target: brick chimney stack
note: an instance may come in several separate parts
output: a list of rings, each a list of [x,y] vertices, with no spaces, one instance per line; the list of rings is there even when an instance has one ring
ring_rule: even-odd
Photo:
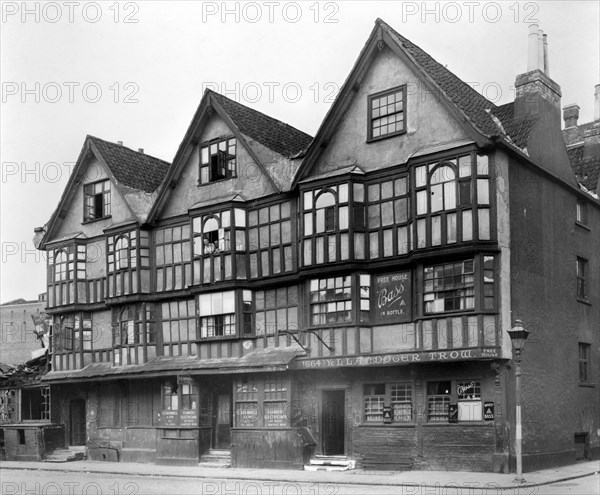
[[[578,125],[579,112],[580,108],[578,104],[571,104],[563,107],[563,119],[565,123],[565,128],[574,127]]]
[[[537,24],[530,24],[528,33],[527,66],[527,72],[517,75],[515,84],[514,119],[530,119],[535,122],[535,126],[528,140],[526,151],[528,155],[542,167],[571,184],[575,184],[575,178],[569,162],[561,129],[562,125],[561,110],[561,90],[559,85],[549,77],[549,57],[548,36],[541,30]],[[579,108],[575,105],[566,106],[564,118],[566,127],[577,125]],[[576,130],[576,126],[571,129]]]
[[[561,93],[560,86],[549,77],[548,42],[547,35],[541,30],[537,24],[531,24],[529,28],[528,43],[528,62],[527,66],[528,72],[517,76],[515,86],[516,91],[515,106],[515,117],[544,113],[545,117],[551,117],[560,129],[560,111]]]

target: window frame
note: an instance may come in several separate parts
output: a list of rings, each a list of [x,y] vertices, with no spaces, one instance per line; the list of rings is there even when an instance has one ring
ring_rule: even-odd
[[[367,96],[367,143],[374,142],[384,139],[404,134],[407,132],[407,84],[404,84]],[[391,113],[388,113],[383,116],[379,115],[375,117],[373,115],[374,111],[373,104],[374,101],[400,92],[402,93],[402,110]],[[392,132],[375,136],[374,135],[374,129],[373,125],[375,120],[386,117],[394,116],[397,115],[402,115],[402,129]],[[382,108],[383,106],[377,107]]]
[[[577,224],[586,228],[589,228],[588,223],[589,219],[588,217],[589,213],[588,202],[580,198],[577,198],[576,203],[576,224]]]
[[[466,423],[479,424],[486,423],[483,415],[484,403],[484,393],[483,393],[485,382],[481,377],[474,378],[466,378],[431,380],[427,380],[425,384],[424,393],[425,397],[424,424],[430,425],[447,424],[462,424]],[[460,416],[461,408],[461,404],[473,404],[479,402],[479,413],[480,419],[471,419],[461,420]],[[459,393],[459,388],[461,383],[467,385],[473,384],[473,389],[477,395],[476,397],[459,397],[465,393]],[[444,393],[431,393],[430,385],[449,383],[449,390]],[[438,420],[432,420],[432,405],[436,404],[435,399],[444,399],[439,403],[443,406],[442,411],[438,410],[435,416]],[[457,417],[456,421],[449,421],[449,413],[450,405],[457,405]]]
[[[112,209],[112,187],[111,180],[107,178],[84,184],[83,219],[83,223],[91,222],[109,218],[111,217]],[[96,209],[100,207],[97,203],[99,196],[101,199],[102,216],[96,216]],[[95,190],[97,185],[102,185],[101,191],[97,192]]]
[[[362,424],[368,426],[380,425],[389,426],[393,425],[398,426],[407,425],[411,426],[415,424],[416,420],[415,405],[415,390],[414,383],[409,381],[393,381],[389,382],[369,382],[363,383],[362,398]],[[396,386],[408,387],[410,391],[410,401],[399,401],[393,402],[392,397],[393,397],[392,388]],[[398,420],[394,408],[394,404],[410,404],[410,419],[406,420]],[[367,412],[367,398],[377,397],[381,405],[381,415],[377,412]],[[383,423],[383,407],[391,407],[392,413],[391,423]],[[379,394],[367,394],[367,387],[378,387],[383,386],[383,393]],[[378,419],[371,421],[367,420],[368,416],[374,416]]]
[[[238,145],[236,136],[231,136],[224,138],[219,138],[200,145],[198,149],[199,156],[198,167],[198,186],[202,186],[231,179],[237,177]],[[217,157],[217,173],[219,168],[223,168],[224,174],[213,178],[214,168],[212,161],[213,156]],[[224,160],[224,164],[220,164],[219,161],[222,157],[221,153],[226,153]],[[204,163],[203,150],[207,150],[207,161]],[[233,148],[235,154],[229,156],[230,148]],[[211,147],[216,146],[216,153],[212,153]],[[224,150],[220,149],[222,143],[225,143]],[[202,180],[205,174],[207,180]]]
[[[262,375],[248,375],[237,378],[233,384],[233,428],[272,428],[277,429],[290,427],[291,418],[291,399],[292,381],[289,376],[269,373]],[[283,404],[281,408],[285,417],[284,424],[269,420],[268,408],[276,404]],[[245,423],[239,421],[244,411],[256,411],[255,420]],[[241,391],[240,386],[252,386],[252,390],[246,391]]]
[[[576,278],[577,282],[576,287],[576,297],[578,301],[589,303],[587,285],[588,278],[587,273],[589,264],[587,259],[577,256],[576,261]]]
[[[591,377],[591,348],[591,344],[584,342],[579,342],[578,345],[579,379],[579,385],[591,385],[590,375]]]

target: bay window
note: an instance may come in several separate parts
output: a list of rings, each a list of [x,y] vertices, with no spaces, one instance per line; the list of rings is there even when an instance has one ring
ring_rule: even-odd
[[[496,308],[495,266],[495,256],[489,255],[479,255],[471,259],[462,260],[434,265],[424,266],[423,271],[423,314],[429,314],[462,311],[492,311]]]
[[[343,183],[303,192],[303,262],[305,266],[349,259],[350,254],[349,237],[349,187],[347,183]]]
[[[413,246],[415,249],[470,241],[475,239],[482,240],[490,240],[492,234],[491,227],[490,208],[491,200],[488,158],[485,154],[480,156],[473,153],[435,162],[420,165],[414,168],[413,177],[415,190],[416,220],[414,230]]]
[[[368,322],[370,313],[371,276],[367,273],[309,280],[310,326],[316,326],[349,323],[355,321]]]
[[[207,338],[236,336],[235,291],[203,294],[198,296],[198,314],[200,318],[200,338]]]
[[[246,213],[243,209],[234,209],[196,217],[192,219],[194,265],[194,284],[210,283],[234,278],[233,260],[236,256],[236,279],[246,278],[246,266],[245,257],[242,253],[246,253]]]
[[[248,247],[250,268],[249,273],[250,278],[263,277],[291,271],[294,267],[292,235],[291,204],[289,201],[249,211]]]

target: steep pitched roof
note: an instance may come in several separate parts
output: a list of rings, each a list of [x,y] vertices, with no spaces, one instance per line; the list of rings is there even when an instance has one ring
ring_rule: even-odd
[[[223,108],[241,132],[262,144],[268,148],[286,157],[292,157],[306,148],[312,140],[311,136],[287,124],[237,102],[213,91],[208,91]]]
[[[567,149],[567,151],[571,165],[578,181],[588,190],[594,192],[598,190],[600,174],[600,155],[585,156],[584,149],[584,145],[572,147]]]
[[[117,181],[121,184],[131,188],[149,193],[154,192],[158,187],[164,178],[170,166],[168,162],[134,150],[122,145],[103,140],[93,136],[88,135],[87,138],[96,148],[102,157]]]
[[[538,115],[530,115],[515,119],[514,116],[514,102],[511,102],[504,105],[496,107],[491,111],[494,116],[498,118],[505,132],[515,145],[523,149],[526,147],[530,134],[534,128],[538,118]]]
[[[495,109],[496,105],[479,93],[434,59],[417,45],[401,35],[381,19],[377,19],[376,23],[395,40],[421,69],[438,87],[449,100],[453,102],[456,106],[481,133],[488,135],[497,134],[499,129],[485,109]]]

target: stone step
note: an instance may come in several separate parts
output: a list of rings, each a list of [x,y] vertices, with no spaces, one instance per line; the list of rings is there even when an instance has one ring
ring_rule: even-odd
[[[44,462],[58,463],[65,462],[70,462],[84,460],[86,456],[84,451],[78,450],[74,451],[66,449],[59,449],[51,452],[44,457]]]
[[[344,471],[352,469],[351,467],[347,466],[324,465],[304,465],[304,470],[307,471]]]
[[[212,468],[230,468],[232,464],[223,462],[216,462],[202,461],[199,463],[199,467]]]
[[[320,459],[310,459],[310,465],[331,466],[347,466],[354,470],[356,462],[354,460]]]
[[[201,456],[201,462],[228,463],[232,462],[230,457],[221,456],[217,456],[208,454],[204,454],[206,455]]]

